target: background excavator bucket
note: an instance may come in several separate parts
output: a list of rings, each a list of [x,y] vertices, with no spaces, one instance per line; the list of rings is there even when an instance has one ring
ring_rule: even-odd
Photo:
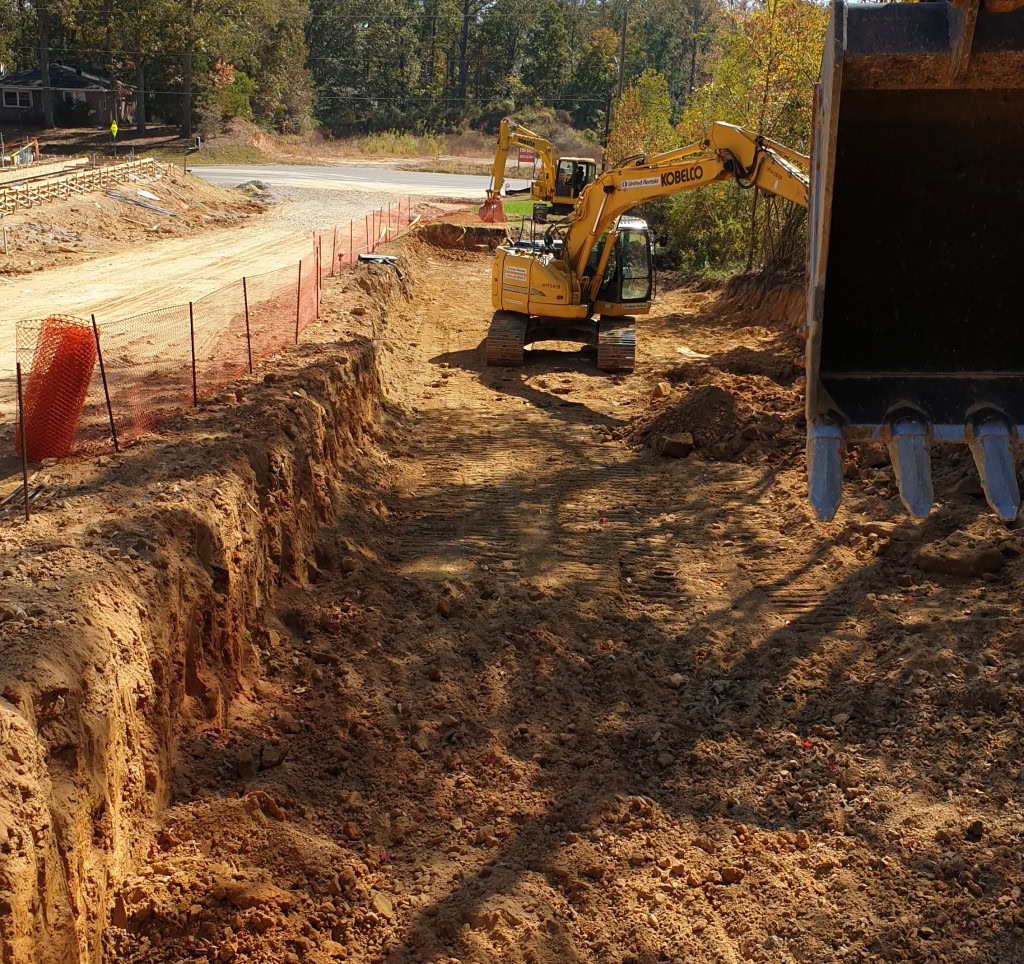
[[[913,516],[926,516],[933,502],[929,451],[934,444],[961,443],[970,446],[988,502],[1002,519],[1017,516],[1019,496],[1013,452],[1024,436],[1024,0],[880,4],[836,1],[832,9],[815,103],[809,219],[807,314],[807,457],[810,498],[819,519],[831,519],[839,507],[845,442],[874,438],[887,444],[902,499]]]
[[[500,195],[496,194],[491,194],[477,212],[481,221],[488,223],[505,223],[506,220],[503,207],[503,203]]]

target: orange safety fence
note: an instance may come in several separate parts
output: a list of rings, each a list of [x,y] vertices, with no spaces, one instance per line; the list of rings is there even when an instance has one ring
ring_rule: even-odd
[[[70,453],[78,428],[97,357],[95,336],[89,323],[63,315],[53,315],[41,321],[25,323],[32,325],[36,332],[35,347],[23,396],[24,411],[23,420],[25,439],[23,444],[20,431],[16,433],[16,451],[19,456],[23,448],[31,461],[63,457]]]
[[[17,357],[27,378],[23,398],[26,449],[29,460],[90,455],[122,446],[178,414],[215,395],[284,347],[297,342],[303,331],[321,315],[322,281],[420,222],[408,198],[344,225],[314,234],[312,251],[299,263],[235,281],[195,301],[115,320],[76,318],[60,315],[17,323]],[[16,438],[16,451],[21,452],[20,431]]]

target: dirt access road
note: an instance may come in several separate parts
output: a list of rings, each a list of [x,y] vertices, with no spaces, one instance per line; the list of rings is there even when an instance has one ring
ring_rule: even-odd
[[[184,747],[172,806],[154,837],[150,862],[118,892],[124,926],[108,931],[109,961],[410,962],[615,962],[1020,961],[1023,939],[1020,546],[972,495],[952,500],[922,526],[904,526],[890,471],[861,462],[836,523],[814,525],[805,498],[797,337],[706,292],[670,291],[638,337],[638,372],[626,379],[598,374],[591,353],[534,352],[522,371],[484,368],[481,345],[489,315],[486,257],[442,252],[408,241],[416,298],[379,338],[391,413],[346,481],[336,527],[322,532],[310,585],[282,587],[257,692],[234,707],[227,727],[203,730]],[[998,544],[1008,563],[990,582],[926,576],[910,563],[914,545]],[[685,418],[699,448],[688,460],[670,461],[625,444],[647,425]],[[328,325],[337,307],[344,278],[327,284]],[[947,471],[965,477],[967,462],[955,457]]]
[[[322,230],[358,218],[388,200],[382,195],[352,191],[283,202],[241,227],[201,232],[189,237],[155,240],[81,263],[19,276],[3,286],[3,320],[0,324],[0,422],[14,418],[15,402],[16,321],[60,312],[88,318],[94,312],[99,323],[195,300],[245,275],[252,276],[296,263],[312,251],[311,233],[306,224]],[[37,217],[45,222],[47,209],[41,208]]]

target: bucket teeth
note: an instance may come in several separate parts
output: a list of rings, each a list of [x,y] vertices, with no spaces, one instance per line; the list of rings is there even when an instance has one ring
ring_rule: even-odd
[[[916,419],[900,419],[893,422],[888,440],[888,449],[893,466],[902,502],[913,517],[923,518],[928,515],[934,500],[931,476],[929,441],[927,427],[923,422]]]
[[[966,434],[988,504],[1002,520],[1009,521],[1016,518],[1020,505],[1020,497],[1014,461],[1011,450],[1012,432],[1006,422],[998,418],[986,418],[968,426]]]
[[[809,498],[818,521],[829,521],[835,516],[841,501],[841,491],[843,463],[842,454],[842,434],[838,425],[828,422],[813,423],[808,429],[807,452],[808,487]]]

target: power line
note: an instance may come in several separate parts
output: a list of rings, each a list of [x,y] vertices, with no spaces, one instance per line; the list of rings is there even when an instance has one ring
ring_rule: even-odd
[[[347,94],[315,95],[318,102],[353,101],[377,102],[430,103],[462,103],[466,100],[470,100],[506,94],[504,88],[488,91],[474,91],[465,99],[458,96],[438,96],[427,94],[381,95],[367,93],[357,94]],[[145,88],[144,93],[148,95],[172,95],[178,97],[188,96],[194,98],[202,95],[203,91],[193,90],[187,93],[180,89],[157,89]],[[577,104],[591,103],[605,104],[608,98],[558,97],[558,103]],[[70,92],[75,89],[42,85],[25,88],[14,88],[30,91]],[[81,89],[83,93],[113,94],[118,92],[111,90]],[[130,93],[133,88],[125,84],[121,94]]]

